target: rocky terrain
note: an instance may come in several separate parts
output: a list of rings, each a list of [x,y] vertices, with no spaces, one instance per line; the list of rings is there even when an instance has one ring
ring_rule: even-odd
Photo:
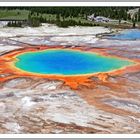
[[[140,70],[135,71],[127,71],[122,74],[114,76],[113,75],[108,77],[107,81],[96,77],[91,77],[92,82],[89,87],[81,85],[76,89],[71,89],[69,86],[65,85],[63,81],[36,77],[19,77],[0,82],[0,133],[3,134],[8,133],[21,134],[36,133],[47,134],[49,133],[54,134],[93,133],[91,134],[98,133],[109,134],[140,133]],[[59,28],[52,25],[46,24],[41,27],[35,28],[0,28],[0,57],[14,50],[27,48],[31,45],[35,47],[38,45],[57,45],[63,45],[66,47],[75,48],[76,45],[85,47],[83,49],[92,49],[105,50],[108,54],[126,58],[129,59],[133,59],[140,60],[140,40],[123,41],[117,40],[109,40],[104,38],[100,38],[95,35],[105,33],[109,33],[111,30],[107,28],[99,27],[83,27]],[[0,79],[7,77],[13,74],[6,72],[0,74]],[[3,63],[1,61],[0,66],[2,67]]]

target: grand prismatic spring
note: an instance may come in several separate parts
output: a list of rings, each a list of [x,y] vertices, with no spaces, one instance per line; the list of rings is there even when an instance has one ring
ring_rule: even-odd
[[[61,133],[87,133],[108,133],[140,133],[140,126],[139,122],[140,118],[140,95],[140,63],[139,52],[140,40],[132,37],[123,39],[119,38],[114,39],[108,38],[129,31],[137,34],[138,30],[135,29],[118,32],[111,34],[109,28],[99,27],[71,27],[63,29],[50,24],[46,24],[37,28],[10,28],[3,28],[1,34],[5,33],[0,39],[1,42],[0,47],[0,99],[0,133],[35,133],[46,134],[51,133],[56,134]],[[105,35],[110,34],[107,38],[98,37],[98,34]]]
[[[34,76],[47,78],[59,80],[63,81],[66,85],[68,85],[72,88],[76,89],[79,85],[87,85],[87,82],[90,83],[90,77],[94,76],[98,77],[104,81],[106,81],[108,73],[113,74],[125,72],[127,68],[128,71],[131,66],[138,64],[133,61],[130,60],[112,56],[105,56],[108,54],[103,54],[97,50],[90,50],[86,52],[84,50],[76,49],[70,49],[60,48],[63,46],[54,46],[57,48],[51,49],[50,49],[48,45],[43,47],[39,46],[40,49],[44,49],[39,51],[34,48],[26,49],[22,51],[12,52],[11,53],[4,56],[4,59],[8,59],[12,60],[7,63],[5,63],[5,68],[8,68],[8,71],[10,71],[16,75],[14,76]]]

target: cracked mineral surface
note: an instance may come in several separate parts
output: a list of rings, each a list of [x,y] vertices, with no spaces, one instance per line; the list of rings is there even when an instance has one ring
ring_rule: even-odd
[[[90,77],[91,86],[79,85],[77,89],[72,89],[62,81],[57,79],[50,79],[33,76],[22,76],[18,77],[7,71],[2,73],[0,68],[0,79],[11,77],[4,81],[0,81],[0,134],[24,134],[34,133],[49,134],[57,134],[92,133],[115,134],[122,133],[120,134],[133,133],[140,133],[140,69],[125,72],[117,75],[109,75],[106,81],[99,77]],[[36,45],[49,45],[50,47],[53,45],[62,45],[68,48],[76,48],[77,45],[83,47],[84,50],[94,49],[99,50],[103,50],[110,55],[114,55],[118,57],[140,61],[140,40],[110,40],[96,36],[98,34],[111,32],[111,29],[100,27],[81,27],[59,28],[53,25],[45,24],[43,26],[36,28],[25,27],[25,28],[0,28],[0,58],[12,51],[29,48],[31,45],[36,48]],[[4,66],[2,62],[0,62],[0,66]]]

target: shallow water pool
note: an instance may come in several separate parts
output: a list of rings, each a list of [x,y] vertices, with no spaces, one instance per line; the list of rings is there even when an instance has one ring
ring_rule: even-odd
[[[127,29],[129,30],[125,30],[119,33],[117,33],[114,35],[107,36],[107,38],[111,39],[124,40],[133,40],[140,39],[140,29]]]

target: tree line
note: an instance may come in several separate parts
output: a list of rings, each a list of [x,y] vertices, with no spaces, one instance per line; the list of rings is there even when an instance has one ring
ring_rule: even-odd
[[[55,24],[60,27],[65,27],[78,25],[83,26],[98,26],[99,24],[92,23],[75,20],[72,18],[78,18],[80,17],[86,20],[88,16],[94,13],[95,16],[104,16],[113,19],[118,19],[119,21],[124,20],[131,20],[135,27],[135,23],[140,21],[140,9],[136,15],[132,18],[130,14],[126,13],[129,11],[127,10],[133,9],[138,7],[16,7],[17,10],[17,8],[23,10],[28,10],[30,11],[28,16],[27,23],[29,26],[36,27],[41,25],[41,23],[50,23]],[[46,14],[50,14],[55,16],[55,18],[53,19],[42,16]],[[15,7],[3,7],[11,10],[15,8]],[[9,26],[15,25],[20,26],[20,24],[11,23]]]

